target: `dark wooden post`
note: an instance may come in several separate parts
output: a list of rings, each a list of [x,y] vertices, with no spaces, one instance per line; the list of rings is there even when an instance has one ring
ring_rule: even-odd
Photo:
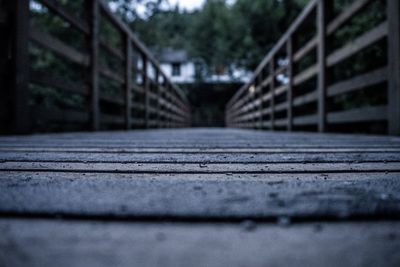
[[[287,102],[288,106],[287,109],[287,128],[288,132],[293,130],[293,38],[292,36],[288,39],[287,43],[287,47],[288,67],[288,81]]]
[[[270,85],[270,92],[271,96],[270,101],[270,120],[271,126],[270,130],[272,130],[272,132],[275,128],[275,104],[275,66],[274,57],[272,57],[270,61],[270,78],[271,76]]]
[[[259,129],[263,129],[263,100],[262,102],[263,94],[263,85],[262,87],[263,79],[263,71],[261,71],[258,77],[258,84],[259,88],[258,93],[258,97],[260,101],[259,108],[260,115],[259,118]]]
[[[144,55],[142,55],[143,69],[143,82],[145,93],[145,100],[144,98],[145,104],[144,102],[145,108],[145,127],[146,129],[150,127],[149,122],[150,116],[149,103],[150,99],[149,97],[150,89],[149,85],[148,68],[148,61],[146,56]]]
[[[6,1],[7,14],[3,14],[8,18],[4,22],[11,32],[8,32],[8,37],[2,37],[2,42],[7,42],[9,57],[5,64],[5,68],[9,69],[5,78],[9,77],[9,81],[4,81],[5,85],[1,90],[6,90],[5,95],[8,103],[4,103],[8,109],[6,121],[6,131],[19,134],[28,133],[31,129],[29,114],[29,19],[30,15],[29,6],[29,0],[20,0],[16,1]]]
[[[129,34],[127,34],[126,39],[126,67],[125,88],[125,120],[126,128],[127,130],[131,129],[132,123],[132,111],[131,113],[132,105],[132,60],[133,62],[132,53],[132,45],[131,40]]]
[[[156,71],[156,75],[157,90],[156,103],[157,117],[156,122],[157,128],[162,128],[160,127],[161,111],[160,99],[161,97],[161,89],[163,85],[164,78],[160,73],[160,71],[157,67]],[[161,79],[163,80],[161,83]]]
[[[326,132],[326,89],[327,85],[326,78],[326,38],[327,16],[327,9],[326,0],[319,0],[317,8],[317,18],[318,40],[318,128],[319,132]]]
[[[389,134],[396,135],[400,135],[400,4],[398,0],[387,0],[388,18],[389,27],[388,44],[388,61],[389,68],[388,102],[388,112],[389,130]]]
[[[7,120],[9,108],[7,106],[8,91],[9,85],[8,80],[8,74],[7,72],[9,60],[9,55],[8,51],[11,44],[11,33],[9,25],[10,14],[9,13],[9,7],[10,1],[0,1],[0,33],[3,39],[0,43],[0,134],[7,133],[7,127],[8,123]]]
[[[95,131],[99,130],[100,126],[100,113],[99,90],[99,72],[98,68],[99,44],[99,5],[98,0],[89,0],[89,15],[88,20],[90,27],[90,97],[91,119],[91,130]]]

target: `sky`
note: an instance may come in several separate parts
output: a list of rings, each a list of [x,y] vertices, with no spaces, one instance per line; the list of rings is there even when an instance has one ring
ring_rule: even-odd
[[[168,0],[170,4],[170,5],[174,6],[177,4],[179,4],[180,7],[184,8],[189,11],[191,11],[198,8],[202,6],[204,2],[204,0]]]

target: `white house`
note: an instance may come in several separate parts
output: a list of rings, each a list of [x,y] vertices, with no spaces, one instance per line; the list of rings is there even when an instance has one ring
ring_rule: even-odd
[[[195,81],[196,71],[196,67],[194,61],[190,61],[186,51],[182,50],[176,50],[169,48],[167,48],[156,54],[157,57],[162,69],[166,75],[170,77],[171,81],[178,84],[181,83],[192,83]]]
[[[175,83],[180,84],[195,83],[196,77],[202,77],[202,82],[213,83],[223,83],[240,82],[244,83],[248,82],[251,77],[251,72],[246,71],[241,69],[234,69],[233,73],[212,74],[196,73],[205,68],[198,68],[202,64],[200,60],[196,60],[190,59],[186,51],[184,50],[175,50],[170,48],[166,48],[159,51],[155,52],[156,57],[160,63],[162,69],[166,75],[170,77],[171,81]]]

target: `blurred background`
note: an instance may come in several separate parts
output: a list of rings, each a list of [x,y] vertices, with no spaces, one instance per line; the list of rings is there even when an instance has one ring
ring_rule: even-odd
[[[309,1],[305,0],[119,0],[105,0],[110,9],[120,17],[139,38],[160,63],[161,67],[168,77],[184,91],[190,101],[192,108],[192,126],[197,127],[211,126],[220,127],[225,126],[225,110],[226,104],[243,84],[248,82],[257,66],[285,32]],[[37,83],[29,83],[29,104],[32,115],[33,132],[47,132],[88,129],[83,124],[50,123],[37,116],[55,109],[85,111],[88,105],[86,98],[78,94],[68,93]],[[75,29],[39,1],[30,0],[30,22],[33,26],[67,44],[77,51],[89,53],[88,41],[84,35]],[[34,42],[29,42],[29,63],[35,77],[39,77],[37,73],[51,73],[70,82],[86,84],[87,71],[81,66],[62,58]],[[365,73],[377,67],[387,65],[387,43],[384,39],[331,69],[331,82],[340,81],[359,73]],[[384,0],[375,0],[363,12],[337,31],[328,48],[329,53],[340,47],[386,20],[386,8]],[[329,100],[329,111],[349,109],[354,107],[384,105],[388,102],[385,85],[380,84],[353,93],[340,95]],[[109,51],[124,51],[124,41],[120,31],[106,18],[102,18],[99,25],[101,38],[107,41],[108,47],[99,49],[100,65],[104,65],[118,73],[123,73],[124,69],[123,61]],[[57,0],[56,2],[71,14],[83,21],[87,18],[87,9],[84,0]],[[387,130],[386,122],[360,124],[355,130],[345,126],[336,125],[332,131],[355,131],[383,133]],[[104,76],[99,77],[100,91],[111,99],[121,93],[121,84]],[[297,71],[301,72],[316,62],[317,51],[313,51],[299,62]],[[315,23],[311,22],[304,26],[303,35],[299,37],[299,43],[316,34]],[[339,14],[353,3],[353,0],[334,0],[334,15]],[[121,107],[108,103],[102,103],[102,110],[111,114],[122,114]],[[316,111],[316,102],[299,110],[299,114],[307,114]],[[310,88],[315,88],[317,80],[313,78],[306,82],[301,90],[305,92]],[[280,81],[286,81],[283,73]],[[5,1],[0,1],[0,5],[4,5]],[[142,101],[139,95],[137,102]]]

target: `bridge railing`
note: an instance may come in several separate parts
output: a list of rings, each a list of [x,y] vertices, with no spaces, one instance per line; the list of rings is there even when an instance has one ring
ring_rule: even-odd
[[[173,84],[163,72],[158,62],[125,24],[111,12],[107,5],[101,0],[81,0],[81,14],[77,14],[58,0],[20,0],[1,2],[3,13],[9,15],[0,23],[3,35],[8,42],[8,47],[12,54],[2,61],[1,68],[5,66],[9,67],[9,71],[5,68],[0,70],[1,78],[0,82],[5,85],[2,104],[8,107],[1,112],[8,115],[3,116],[2,126],[9,126],[8,132],[30,132],[35,129],[51,130],[52,125],[59,125],[57,129],[115,129],[184,127],[190,125],[190,107],[187,99],[182,90]],[[55,97],[56,107],[46,108],[45,97],[31,96],[32,92],[44,92]],[[58,60],[59,65],[44,64],[48,58]],[[59,29],[52,30],[50,26],[58,23]]]
[[[340,1],[320,0],[312,0],[289,29],[268,54],[256,70],[250,82],[242,87],[226,106],[226,124],[231,127],[277,130],[345,131],[355,125],[365,129],[376,124],[383,133],[400,134],[400,31],[399,1],[387,0],[355,0],[343,8],[337,6]]]

